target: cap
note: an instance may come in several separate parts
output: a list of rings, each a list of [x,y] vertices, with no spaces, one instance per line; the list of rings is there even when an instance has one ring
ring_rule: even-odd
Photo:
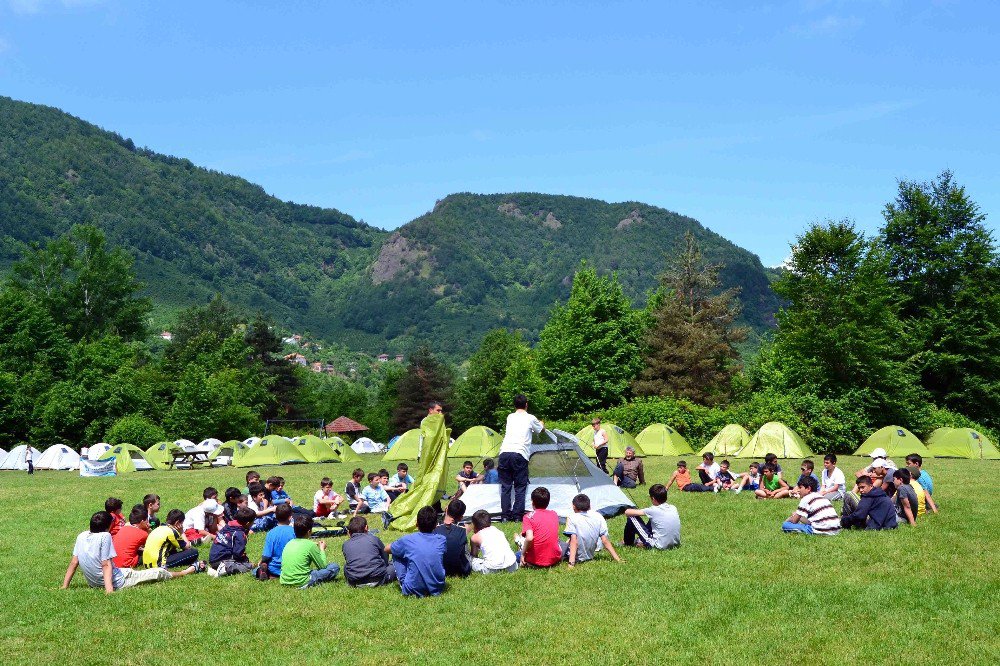
[[[203,508],[205,513],[217,515],[222,515],[224,511],[223,507],[214,499],[207,499],[203,504]]]
[[[878,458],[873,461],[871,467],[874,468],[883,468],[887,465],[885,465],[885,460],[882,458]]]
[[[885,450],[881,448],[876,448],[870,453],[870,457],[874,459],[875,458],[886,458],[887,454]]]

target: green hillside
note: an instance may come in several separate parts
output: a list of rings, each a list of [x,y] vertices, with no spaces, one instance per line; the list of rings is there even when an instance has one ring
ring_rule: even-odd
[[[469,354],[485,331],[498,326],[521,330],[529,340],[537,335],[553,302],[567,297],[574,270],[583,258],[602,271],[617,271],[628,293],[640,303],[687,229],[693,230],[710,260],[726,264],[724,285],[741,287],[745,321],[759,331],[771,324],[777,303],[760,260],[687,217],[640,203],[608,203],[586,198],[523,193],[500,195],[453,194],[438,202],[433,211],[389,233],[368,226],[339,211],[283,202],[243,179],[197,167],[189,161],[138,148],[130,141],[55,109],[0,97],[0,267],[10,264],[31,244],[59,235],[77,223],[93,223],[136,257],[136,268],[156,306],[157,321],[168,322],[177,308],[205,302],[216,292],[245,310],[264,310],[285,327],[371,352],[405,352],[422,340],[458,358]]]

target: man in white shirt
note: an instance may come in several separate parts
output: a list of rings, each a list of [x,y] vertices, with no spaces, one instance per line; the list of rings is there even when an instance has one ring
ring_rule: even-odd
[[[544,423],[527,412],[528,400],[523,394],[518,394],[514,399],[515,411],[507,416],[505,436],[500,449],[497,468],[500,485],[501,518],[505,521],[520,521],[525,511],[525,496],[529,479],[528,474],[529,447],[535,434],[543,431]]]
[[[821,479],[821,486],[819,491],[828,501],[839,500],[843,500],[846,489],[846,480],[842,470],[836,467],[837,457],[833,454],[829,454],[824,457],[824,468]]]
[[[591,424],[594,431],[594,436],[593,445],[598,465],[606,474],[608,474],[607,461],[609,451],[608,446],[609,438],[606,431],[601,425],[600,417],[595,417]]]

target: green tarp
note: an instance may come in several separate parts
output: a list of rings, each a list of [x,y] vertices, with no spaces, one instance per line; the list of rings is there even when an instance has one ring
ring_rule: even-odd
[[[612,423],[601,423],[608,437],[609,458],[619,458],[624,457],[624,451],[627,446],[632,446],[635,450],[636,456],[641,457],[645,455],[644,451],[632,436],[623,429]],[[593,447],[594,431],[592,426],[588,425],[576,434],[581,449],[591,458],[597,457]]]
[[[424,418],[420,428],[424,438],[422,455],[415,478],[415,482],[408,491],[391,504],[390,511],[394,518],[389,527],[400,531],[411,532],[416,529],[416,515],[420,508],[438,503],[444,494],[448,480],[448,445],[451,433],[445,426],[444,416],[440,414],[433,414]]]
[[[717,456],[723,456],[734,455],[742,449],[751,440],[751,436],[743,426],[736,424],[729,424],[713,437],[713,438],[708,444],[699,451],[699,455],[710,452]]]
[[[869,455],[874,449],[879,448],[885,449],[888,456],[901,458],[912,453],[918,454],[924,457],[931,457],[935,455],[930,453],[925,445],[912,433],[908,430],[899,426],[892,425],[881,428],[868,437],[862,445],[855,451],[853,455]]]
[[[495,431],[485,426],[474,426],[459,436],[449,448],[448,457],[468,459],[475,458],[494,458],[498,456],[503,437]]]
[[[756,432],[748,444],[735,454],[727,454],[740,458],[751,458],[762,459],[767,453],[773,453],[779,458],[805,458],[811,456],[812,452],[801,437],[793,430],[779,422],[770,422],[765,424]]]
[[[417,460],[420,453],[420,428],[415,428],[405,432],[385,454],[382,459],[384,461],[408,461]]]
[[[670,426],[660,423],[655,423],[646,427],[635,439],[646,456],[679,456],[693,453],[693,449],[682,435]]]
[[[935,457],[1000,460],[1000,452],[992,441],[985,434],[970,428],[939,428],[933,432],[928,440],[927,448]]]

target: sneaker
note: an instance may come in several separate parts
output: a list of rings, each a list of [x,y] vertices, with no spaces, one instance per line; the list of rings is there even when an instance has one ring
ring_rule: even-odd
[[[737,488],[733,491],[737,494],[739,494],[741,491],[742,493],[743,488]]]
[[[391,514],[387,512],[382,512],[383,529],[387,529],[394,518]]]
[[[718,493],[719,491],[719,487],[720,486],[717,485],[713,486],[713,491],[714,493]]]
[[[217,568],[212,568],[210,565],[206,570],[207,575],[214,578],[218,578],[221,574]],[[197,567],[196,570],[197,572]]]

